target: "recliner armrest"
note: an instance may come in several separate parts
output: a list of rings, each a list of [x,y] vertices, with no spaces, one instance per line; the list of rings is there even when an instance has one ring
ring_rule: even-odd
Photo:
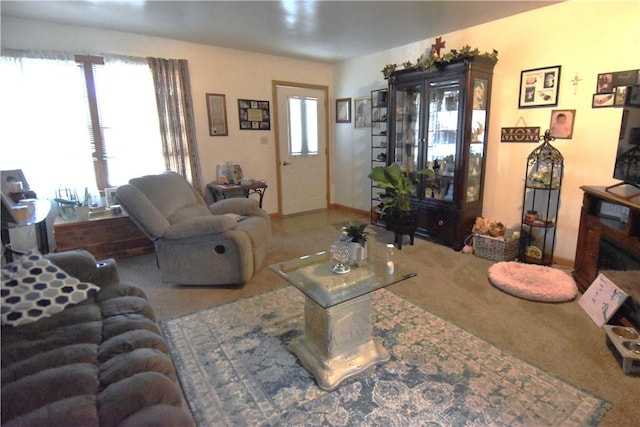
[[[178,239],[209,234],[218,234],[237,228],[237,222],[233,218],[222,215],[214,215],[210,216],[203,216],[197,217],[171,225],[165,229],[164,239]]]
[[[233,213],[246,216],[252,216],[256,214],[256,211],[260,209],[257,200],[249,198],[231,198],[229,199],[224,199],[209,205],[209,210],[216,215],[222,215],[228,213]]]

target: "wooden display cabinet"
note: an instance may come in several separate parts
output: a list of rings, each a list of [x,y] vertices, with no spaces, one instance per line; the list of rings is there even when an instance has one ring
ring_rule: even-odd
[[[495,61],[486,57],[479,56],[452,62],[429,71],[399,70],[389,76],[388,142],[389,146],[387,164],[396,163],[405,169],[417,171],[427,167],[435,172],[434,178],[422,177],[412,204],[418,211],[418,225],[417,234],[458,249],[463,247],[465,238],[470,234],[476,218],[482,215],[482,205],[492,76]]]

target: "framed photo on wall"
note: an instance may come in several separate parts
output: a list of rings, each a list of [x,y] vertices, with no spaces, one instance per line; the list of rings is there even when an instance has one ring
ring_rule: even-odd
[[[359,97],[355,98],[354,102],[355,124],[355,128],[371,128],[371,99],[369,95],[365,97]]]
[[[340,99],[336,99],[336,123],[351,123],[351,98],[342,98]]]
[[[557,66],[527,70],[521,71],[521,77],[519,99],[519,108],[525,108],[555,106],[558,104],[558,99],[560,80],[561,66]]]
[[[225,94],[206,94],[209,130],[210,136],[228,136]]]
[[[552,136],[557,139],[571,139],[573,131],[576,109],[570,110],[552,110],[550,124],[549,128]]]
[[[269,101],[250,100],[244,99],[238,99],[240,130],[270,130],[270,114]]]
[[[592,98],[592,108],[596,108],[611,107],[614,105],[615,99],[615,93],[602,93],[600,94],[594,94]]]

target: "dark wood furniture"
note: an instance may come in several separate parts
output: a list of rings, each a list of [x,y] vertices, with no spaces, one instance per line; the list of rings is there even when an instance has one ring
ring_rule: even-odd
[[[640,263],[640,204],[634,202],[606,191],[604,187],[584,186],[580,187],[584,192],[574,265],[573,276],[581,292],[585,291],[596,278],[600,270],[611,270],[610,262],[620,262],[627,258],[627,266],[622,265],[615,270],[630,269],[640,270],[634,263]],[[603,255],[603,247],[612,246],[617,253],[612,261],[607,261]]]
[[[465,238],[470,234],[475,218],[482,215],[482,205],[486,148],[492,76],[495,63],[492,59],[479,56],[453,62],[429,71],[402,70],[394,72],[389,78],[388,141],[388,165],[394,162],[409,170],[419,170],[428,167],[435,171],[435,178],[429,179],[423,177],[412,203],[418,210],[418,223],[417,234],[458,249],[463,247]]]
[[[97,259],[120,258],[150,253],[154,252],[154,243],[147,237],[143,233],[132,221],[127,215],[113,216],[110,211],[92,213],[89,221],[66,222],[58,218],[54,226],[55,238],[57,245],[57,251],[63,251],[81,248],[87,250]]]

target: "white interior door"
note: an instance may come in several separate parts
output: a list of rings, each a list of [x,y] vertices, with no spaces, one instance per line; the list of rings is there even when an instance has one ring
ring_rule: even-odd
[[[324,90],[318,89],[276,85],[277,100],[279,171],[279,184],[281,207],[281,213],[285,215],[326,208],[328,203],[327,188],[327,178],[326,95]]]

